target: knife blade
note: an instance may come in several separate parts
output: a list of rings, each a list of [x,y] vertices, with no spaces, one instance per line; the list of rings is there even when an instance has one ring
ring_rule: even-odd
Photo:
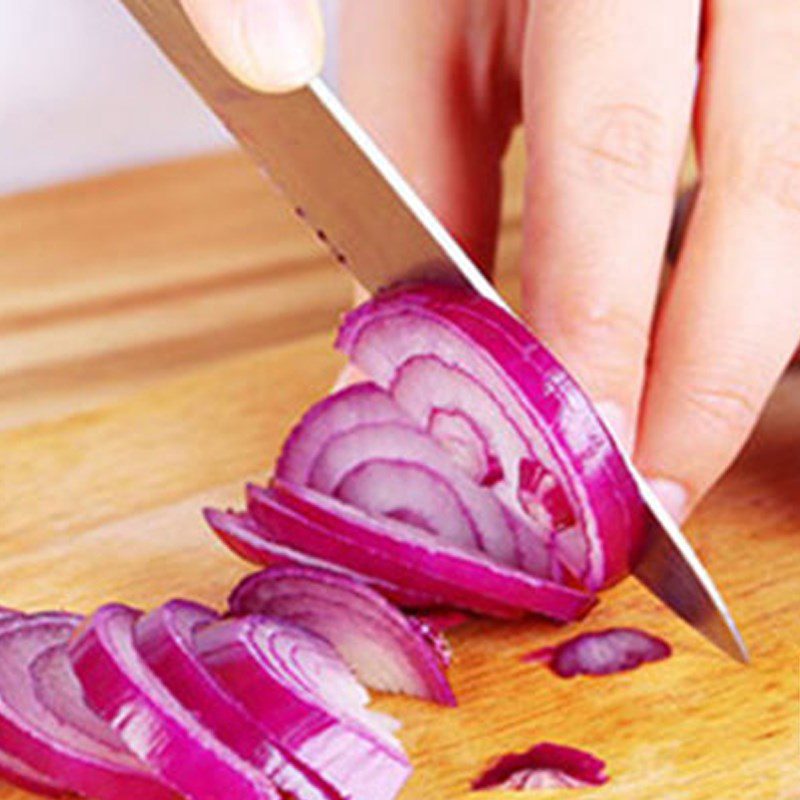
[[[339,263],[348,268],[364,287],[373,292],[402,280],[427,279],[467,285],[508,310],[507,304],[361,127],[355,121],[321,79],[315,79],[307,87],[285,95],[264,95],[247,87],[232,77],[206,48],[180,6],[179,0],[120,0],[263,171],[274,182]],[[731,656],[746,663],[748,652],[726,603],[682,531],[626,455],[626,462],[648,510],[645,546],[634,573],[649,590],[700,633]]]

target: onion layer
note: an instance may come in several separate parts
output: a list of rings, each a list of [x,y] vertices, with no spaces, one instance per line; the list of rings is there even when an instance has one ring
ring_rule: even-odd
[[[455,697],[444,673],[446,648],[440,637],[406,616],[361,581],[325,570],[294,566],[271,568],[251,576],[238,585],[228,601],[231,612],[238,616],[260,614],[286,620],[320,635],[332,644],[366,686],[382,691],[407,694],[447,705],[456,705]]]
[[[191,800],[281,800],[277,790],[266,776],[219,741],[171,693],[147,665],[136,648],[133,631],[141,613],[124,606],[108,605],[96,611],[69,646],[71,660],[91,707],[117,731],[126,745],[168,785]]]
[[[338,655],[324,639],[291,624],[262,617],[251,617],[243,620],[226,620],[202,628],[194,635],[198,653],[214,677],[258,719],[271,740],[293,754],[300,763],[321,776],[350,800],[373,800],[377,797],[392,799],[410,775],[411,767],[399,744],[382,726],[383,717],[365,709],[369,697]]]

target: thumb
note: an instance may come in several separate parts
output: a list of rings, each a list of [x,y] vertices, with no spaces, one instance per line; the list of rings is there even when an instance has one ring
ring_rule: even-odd
[[[298,88],[311,80],[321,69],[323,60],[324,36],[321,14],[316,0],[180,0],[185,11],[210,49],[232,74],[245,84],[255,89],[268,92],[284,92]]]

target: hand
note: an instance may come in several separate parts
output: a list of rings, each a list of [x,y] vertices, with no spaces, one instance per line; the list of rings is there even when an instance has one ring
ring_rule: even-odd
[[[262,91],[279,92],[295,89],[311,80],[322,68],[324,41],[322,21],[316,0],[181,0],[184,9],[210,48],[225,66],[242,82]]]
[[[343,0],[343,88],[347,102],[472,255],[487,270],[491,268],[499,219],[500,161],[514,126],[523,121],[529,159],[524,222],[523,311],[530,325],[580,379],[676,517],[682,518],[729,464],[744,443],[800,337],[800,3],[790,0],[689,0],[502,0]],[[692,129],[700,152],[701,188],[676,269],[655,314],[664,251],[682,158]]]

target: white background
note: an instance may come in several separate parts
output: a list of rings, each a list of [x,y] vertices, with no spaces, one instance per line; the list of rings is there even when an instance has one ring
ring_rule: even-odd
[[[223,132],[115,0],[0,0],[0,195],[124,167],[199,152],[226,145],[227,140]],[[334,13],[328,8],[329,35]]]

